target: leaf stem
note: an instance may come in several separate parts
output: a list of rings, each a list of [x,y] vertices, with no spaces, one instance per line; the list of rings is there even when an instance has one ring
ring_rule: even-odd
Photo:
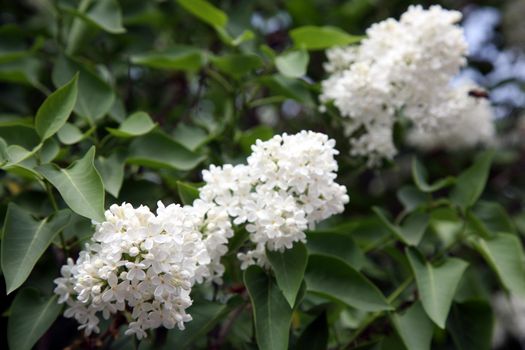
[[[45,181],[45,185],[47,193],[54,210],[59,212],[59,208],[56,201],[52,191],[52,189],[49,183],[50,182]]]
[[[53,208],[55,212],[58,212],[59,210],[56,200],[53,194],[52,188],[49,182],[45,181],[45,185],[47,193]],[[69,250],[66,244],[64,234],[63,236],[63,231],[59,231],[59,237],[61,245],[62,250],[63,249],[66,256],[69,256]]]

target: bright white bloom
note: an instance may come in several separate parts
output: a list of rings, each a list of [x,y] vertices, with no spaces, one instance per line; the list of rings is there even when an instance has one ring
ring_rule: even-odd
[[[469,96],[469,91],[474,90],[479,88],[472,84],[463,84],[463,85],[449,91],[449,97],[446,102],[440,105],[441,112],[448,115],[447,123],[440,128],[432,130],[417,129],[417,128],[412,129],[408,136],[408,142],[414,146],[426,151],[440,148],[452,151],[466,149],[474,147],[478,145],[489,145],[494,142],[495,137],[495,133],[493,121],[494,118],[492,109],[488,100]]]
[[[272,192],[284,191],[295,199],[296,204],[305,212],[308,223],[312,228],[316,223],[344,210],[344,205],[349,201],[345,187],[334,182],[337,176],[338,165],[334,157],[339,153],[335,148],[335,140],[329,139],[327,135],[310,131],[303,131],[295,135],[278,135],[265,142],[259,140],[252,147],[252,153],[247,162],[253,177],[258,179],[257,191]]]
[[[411,6],[401,17],[399,21],[391,18],[373,25],[367,30],[367,36],[358,47],[342,48],[334,48],[327,51],[328,62],[324,68],[332,74],[328,79],[322,82],[323,92],[320,98],[322,103],[333,102],[345,119],[344,124],[352,146],[351,155],[368,158],[368,166],[376,166],[384,159],[391,159],[397,152],[393,142],[392,128],[397,118],[401,114],[412,122],[415,128],[425,130],[442,129],[452,117],[442,106],[447,103],[450,94],[449,82],[466,62],[467,46],[463,31],[457,24],[461,18],[461,12],[443,10],[440,6],[431,6],[427,11],[420,6]]]
[[[304,231],[316,223],[344,210],[344,204],[349,201],[345,187],[335,183],[336,173],[338,167],[334,157],[338,152],[334,147],[336,141],[329,139],[326,135],[309,131],[304,131],[298,134],[277,136],[265,142],[259,140],[252,147],[252,153],[247,161],[248,165],[227,165],[220,167],[213,166],[203,172],[203,179],[207,184],[200,189],[200,197],[202,201],[216,205],[221,208],[231,216],[235,225],[243,225],[250,234],[250,239],[254,245],[254,249],[237,255],[242,262],[241,267],[245,268],[252,264],[266,265],[265,248],[282,251],[291,248],[294,242],[305,241]]]
[[[502,293],[497,293],[492,299],[492,304],[495,316],[494,330],[492,342],[494,347],[499,347],[503,346],[506,340],[507,336],[511,336],[523,344],[525,344],[525,300],[515,296],[509,296]]]
[[[157,217],[145,205],[135,208],[125,203],[120,206],[113,204],[105,214],[106,221],[96,224],[96,231],[91,241],[81,253],[75,263],[71,258],[61,271],[63,277],[55,279],[55,293],[59,295],[59,303],[67,303],[68,307],[64,313],[65,317],[73,317],[81,324],[79,329],[84,329],[86,335],[99,331],[99,314],[106,318],[119,311],[130,311],[132,320],[125,334],[135,334],[139,339],[146,336],[146,330],[160,327],[184,329],[184,323],[190,321],[192,317],[185,311],[192,303],[189,293],[195,281],[202,280],[208,273],[207,265],[211,262],[202,239],[202,234],[196,228],[197,219],[184,208],[177,205],[164,206],[160,202]]]

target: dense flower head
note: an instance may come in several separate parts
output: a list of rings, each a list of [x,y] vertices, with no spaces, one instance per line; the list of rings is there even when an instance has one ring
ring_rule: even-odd
[[[243,225],[250,234],[250,238],[255,248],[238,254],[244,268],[252,264],[266,265],[265,249],[282,251],[291,248],[294,242],[305,240],[305,230],[318,222],[344,210],[344,204],[349,201],[345,186],[339,185],[335,182],[337,167],[334,157],[338,152],[334,147],[336,141],[329,139],[326,135],[309,131],[304,131],[295,135],[278,135],[267,141],[258,141],[252,147],[252,153],[245,164],[237,165],[211,166],[209,170],[203,171],[203,178],[206,184],[200,189],[200,197],[202,201],[214,204],[224,209],[232,218],[235,225]]]
[[[160,327],[184,329],[184,323],[190,321],[192,317],[185,311],[192,303],[190,296],[191,287],[195,282],[203,279],[208,273],[209,256],[201,234],[196,227],[197,219],[180,206],[172,205],[165,207],[159,202],[158,215],[153,214],[148,207],[142,206],[135,208],[125,203],[121,205],[112,205],[105,215],[105,221],[96,224],[96,230],[91,240],[80,253],[76,262],[69,258],[67,264],[61,268],[62,277],[55,279],[55,293],[59,295],[59,302],[67,304],[66,317],[74,317],[80,324],[79,329],[84,329],[87,335],[99,331],[99,314],[106,318],[118,312],[127,312],[131,318],[126,334],[135,334],[139,339],[146,336],[146,330]]]
[[[424,10],[422,6],[412,6],[397,20],[391,18],[372,25],[367,31],[367,36],[360,45],[343,48],[337,47],[327,51],[328,61],[325,65],[325,70],[332,74],[322,83],[323,91],[320,97],[322,103],[332,102],[344,118],[345,130],[350,139],[351,155],[366,158],[369,166],[375,166],[381,163],[383,159],[390,160],[396,155],[397,151],[393,141],[393,127],[395,122],[401,115],[410,121],[417,132],[429,134],[449,127],[459,120],[463,121],[469,118],[458,117],[458,113],[467,111],[462,106],[467,100],[466,96],[458,98],[459,92],[451,91],[450,81],[466,62],[467,46],[462,28],[457,25],[461,18],[461,13],[444,9],[437,5]],[[487,132],[486,128],[480,134]]]

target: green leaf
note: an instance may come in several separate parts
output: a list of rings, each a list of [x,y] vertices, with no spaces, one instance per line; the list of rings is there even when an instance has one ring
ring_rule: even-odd
[[[432,321],[441,328],[443,329],[447,318],[454,295],[463,274],[468,265],[465,261],[457,258],[447,258],[440,266],[432,266],[429,262],[425,261],[419,253],[413,248],[406,251],[409,262],[415,277],[420,297],[425,311]]]
[[[437,181],[432,184],[428,184],[428,175],[426,170],[423,165],[418,158],[414,157],[412,161],[412,175],[417,188],[423,192],[434,192],[452,185],[456,182],[454,177],[448,177]]]
[[[474,238],[472,241],[475,247],[494,270],[497,274],[503,285],[511,292],[521,297],[525,298],[525,256],[522,244],[520,240],[517,236],[510,234],[499,234],[492,239]]]
[[[428,214],[416,211],[408,215],[404,220],[401,227],[397,226],[390,222],[381,208],[377,207],[373,207],[373,211],[384,225],[386,229],[399,239],[408,245],[415,246],[419,244],[428,226],[430,217]]]
[[[58,155],[60,151],[60,148],[58,142],[54,139],[47,139],[40,151],[41,162],[44,163],[48,163],[54,160]]]
[[[315,318],[304,330],[298,340],[297,344],[296,349],[305,350],[323,350],[328,349],[329,332],[328,328],[327,315],[325,310],[320,315]]]
[[[44,91],[42,84],[38,80],[38,78],[43,62],[33,57],[25,57],[9,63],[0,64],[0,81],[3,81],[16,84],[29,85]]]
[[[103,80],[90,68],[83,64],[65,56],[60,56],[57,61],[53,69],[52,75],[53,83],[57,86],[61,86],[71,79],[78,71],[78,96],[75,107],[75,112],[93,122],[99,119],[108,113],[112,106],[115,98],[114,92],[111,86]]]
[[[432,322],[425,313],[424,309],[422,307],[419,301],[412,305],[403,313],[396,313],[391,316],[392,321],[400,337],[408,350],[421,350],[430,349],[434,326]]]
[[[397,192],[397,196],[398,200],[402,203],[406,211],[412,211],[422,205],[426,203],[431,199],[429,194],[420,191],[417,187],[413,186],[404,186]]]
[[[59,130],[57,135],[61,143],[62,143],[66,145],[71,145],[77,143],[83,139],[84,135],[81,131],[76,125],[69,123],[65,123],[61,129]]]
[[[198,300],[187,311],[192,317],[192,321],[186,324],[186,329],[182,331],[177,329],[169,330],[164,349],[184,349],[188,348],[196,341],[207,334],[222,319],[232,310],[238,300],[230,301],[226,304],[222,304],[211,302],[204,300]]]
[[[401,231],[406,242],[410,245],[416,246],[420,242],[424,235],[429,224],[430,217],[431,216],[423,212],[417,211],[408,215],[403,221],[401,227]]]
[[[0,166],[2,166],[9,161],[8,146],[4,139],[0,137]]]
[[[186,205],[191,205],[195,200],[199,198],[199,189],[194,184],[186,183],[188,182],[177,181],[177,188],[179,196],[181,199],[183,204]]]
[[[156,124],[152,120],[150,116],[144,112],[140,111],[134,113],[130,116],[120,125],[118,129],[112,128],[106,128],[111,134],[117,137],[123,138],[127,138],[134,137],[146,134],[155,128]]]
[[[44,253],[53,240],[54,236],[60,232],[69,223],[70,217],[70,212],[66,210],[59,211],[54,215],[41,220],[36,220],[31,214],[15,204],[9,204],[4,223],[3,232],[1,261],[8,294],[22,285],[33,269],[39,259]]]
[[[57,303],[57,296],[55,295],[50,298],[42,296],[37,290],[31,289],[24,289],[17,294],[11,307],[11,315],[8,320],[7,333],[8,342],[10,350],[30,350],[53,323],[60,313],[62,306]]]
[[[74,108],[77,98],[78,89],[77,85],[78,77],[76,73],[73,79],[50,95],[45,100],[38,110],[35,119],[35,128],[40,137],[44,140],[55,134],[66,122]]]
[[[274,133],[272,128],[265,125],[261,125],[250,129],[243,132],[239,140],[239,143],[244,153],[248,155],[251,154],[251,146],[258,140],[264,141],[268,140],[273,137]]]
[[[284,53],[275,58],[275,63],[277,68],[281,74],[288,77],[295,78],[303,77],[306,73],[309,60],[309,56],[307,50],[295,50],[288,52]]]
[[[486,236],[490,236],[496,232],[517,233],[515,225],[503,206],[497,202],[478,201],[474,207],[467,213],[473,215],[481,226],[481,229],[485,231]]]
[[[223,27],[227,24],[228,20],[228,16],[222,11],[210,3],[206,1],[202,0],[178,0],[178,3],[186,10],[198,18],[202,21],[214,27]]]
[[[273,251],[267,250],[266,254],[269,261],[275,274],[276,280],[278,285],[289,304],[293,309],[299,289],[303,280],[308,258],[306,248],[304,244],[300,242],[296,242],[291,249],[287,249],[283,252]]]
[[[229,42],[230,45],[237,46],[245,42],[253,40],[255,37],[255,35],[253,31],[249,30],[244,30],[243,32],[236,37],[231,39]]]
[[[116,34],[120,34],[126,32],[125,28],[122,25],[122,15],[118,0],[98,0],[89,8],[85,12],[78,9],[67,7],[61,8],[68,13],[80,18],[90,24],[109,33]]]
[[[26,149],[32,149],[40,143],[40,139],[34,128],[32,126],[20,125],[8,125],[0,126],[0,137],[4,139],[7,145],[18,145]]]
[[[261,84],[269,88],[271,92],[277,95],[281,95],[284,97],[296,100],[307,105],[312,105],[312,99],[310,93],[302,80],[290,78],[284,76],[279,74],[277,74],[270,76],[264,76],[260,78]]]
[[[153,52],[153,53],[140,54],[131,56],[131,62],[135,64],[146,66],[150,68],[172,70],[197,71],[205,63],[205,59],[201,50],[193,47],[178,45],[164,52],[158,53]]]
[[[108,158],[98,157],[95,161],[95,166],[99,172],[103,182],[105,190],[116,198],[118,198],[119,194],[124,178],[125,159],[125,155],[121,152],[113,152]]]
[[[228,55],[216,56],[211,58],[211,62],[221,71],[237,79],[240,79],[251,71],[258,68],[262,66],[262,61],[260,57],[254,54],[226,54]]]
[[[392,309],[391,307],[383,296],[378,288],[362,275],[354,269],[339,259],[326,256],[316,255],[310,255],[305,275],[308,291],[339,301],[357,309],[368,311],[379,311]]]
[[[204,158],[204,157],[190,151],[185,148],[165,134],[160,132],[153,132],[137,138],[131,143],[129,150],[128,163],[141,165],[153,168],[169,168],[179,170],[190,170],[197,166]]]
[[[269,276],[258,266],[251,266],[244,272],[244,281],[250,297],[253,308],[257,344],[261,350],[284,350],[288,348],[289,332],[292,316],[292,310],[285,298],[277,286]]]
[[[36,170],[54,186],[58,190],[65,202],[72,210],[81,215],[99,222],[104,221],[104,187],[100,176],[94,165],[95,147],[92,147],[83,158],[72,163],[67,169],[63,169],[53,164],[47,164],[36,167]]]
[[[447,323],[447,328],[451,335],[457,350],[488,350],[492,348],[491,344],[493,325],[493,318],[491,306],[487,302],[479,300],[471,300],[464,303],[453,305],[451,311],[449,319]]]
[[[458,177],[455,185],[452,190],[450,197],[451,201],[463,209],[470,207],[475,204],[478,199],[481,195],[485,187],[489,174],[491,164],[494,153],[494,151],[486,151],[479,156],[471,167],[470,167]]]
[[[195,151],[201,146],[210,140],[210,137],[202,128],[188,125],[183,123],[179,123],[173,133],[175,140],[186,148],[191,151]]]
[[[336,232],[311,231],[307,233],[307,243],[306,245],[310,254],[323,255],[339,258],[352,267],[357,270],[361,269],[363,266],[365,261],[365,257],[363,253],[350,235]]]
[[[343,46],[359,42],[362,37],[351,35],[339,28],[327,26],[322,27],[312,26],[304,26],[302,27],[296,28],[290,31],[290,35],[296,47],[303,48],[309,50],[323,50],[335,46]]]

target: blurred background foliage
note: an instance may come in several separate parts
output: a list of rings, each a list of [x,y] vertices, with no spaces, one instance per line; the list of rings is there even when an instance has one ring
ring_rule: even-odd
[[[0,136],[7,145],[19,145],[29,152],[41,143],[31,126],[36,111],[48,95],[80,72],[78,99],[74,113],[56,135],[38,147],[39,163],[53,162],[63,169],[84,155],[94,145],[96,149],[95,166],[100,173],[106,189],[106,204],[125,202],[154,206],[157,200],[185,202],[181,182],[200,183],[200,171],[210,164],[237,163],[244,161],[255,138],[267,139],[274,134],[308,129],[324,132],[338,141],[340,172],[339,182],[347,186],[351,200],[344,215],[325,222],[320,229],[350,230],[361,247],[380,243],[388,233],[369,208],[379,206],[396,217],[423,195],[412,185],[411,162],[414,151],[400,144],[401,153],[394,162],[381,169],[370,170],[348,156],[348,144],[333,115],[319,113],[317,97],[324,74],[322,65],[326,58],[322,50],[295,51],[291,31],[300,26],[335,26],[356,37],[362,36],[369,25],[389,17],[398,17],[411,4],[440,4],[447,8],[461,10],[465,16],[463,23],[471,49],[468,68],[462,73],[471,77],[488,90],[496,111],[500,145],[495,155],[484,199],[492,202],[475,207],[482,217],[492,215],[495,203],[506,209],[512,221],[509,225],[521,235],[525,234],[525,180],[522,175],[525,168],[525,31],[523,19],[525,4],[522,0],[497,1],[451,1],[360,0],[218,1],[213,3],[228,15],[213,13],[191,13],[191,1],[91,0],[5,0],[0,5]],[[31,155],[16,163],[8,153],[1,176],[0,221],[4,218],[8,203],[15,203],[37,216],[48,216],[54,207],[32,170],[36,162]],[[473,162],[475,151],[458,154],[437,151],[419,156],[432,180],[458,174]],[[55,248],[44,256],[25,284],[51,293],[53,278],[59,274],[55,259],[63,259]],[[75,323],[62,320],[42,340],[39,348],[56,348],[70,343],[75,335]],[[73,223],[64,230],[68,246],[74,250],[91,234],[90,220],[74,213]],[[241,349],[252,340],[252,330],[238,321],[230,342]],[[394,271],[380,271],[372,266],[368,272],[380,286],[382,277]],[[371,255],[372,260],[387,267],[393,258],[380,253]],[[12,294],[2,299],[2,310],[6,316],[13,298]],[[344,313],[347,325],[360,318]],[[340,317],[340,313],[330,309],[328,317]],[[4,327],[1,346],[7,347]],[[401,140],[404,130],[400,126],[397,131]],[[434,215],[448,217],[450,213],[442,212]],[[440,343],[445,349],[450,339]]]

